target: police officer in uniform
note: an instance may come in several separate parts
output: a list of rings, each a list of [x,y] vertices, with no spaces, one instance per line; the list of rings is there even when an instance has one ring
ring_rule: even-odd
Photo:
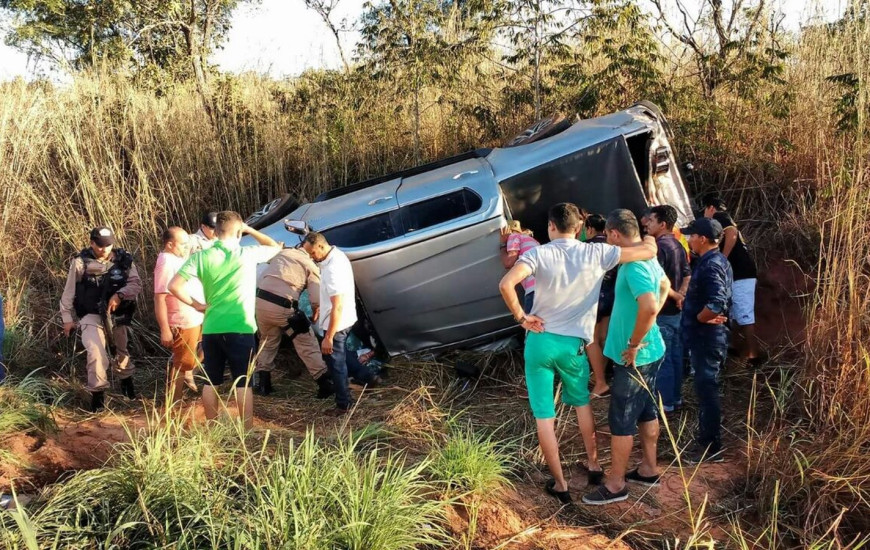
[[[87,352],[88,389],[92,394],[91,409],[95,412],[104,407],[104,391],[110,385],[106,374],[111,363],[121,382],[122,393],[130,399],[136,397],[132,377],[134,369],[127,350],[128,338],[127,327],[131,324],[135,306],[135,300],[143,287],[131,254],[123,249],[114,247],[115,235],[109,227],[101,226],[93,229],[90,234],[90,246],[84,249],[71,260],[68,276],[60,302],[60,311],[64,325],[64,333],[68,336],[75,330],[77,317],[83,344]],[[114,359],[110,361],[109,352],[113,347]],[[109,340],[105,332],[110,327],[111,332]]]
[[[201,220],[200,229],[194,233],[190,235],[190,254],[207,249],[214,245],[217,240],[215,233],[217,212],[212,211],[204,212]]]
[[[295,350],[318,385],[317,397],[326,398],[333,394],[332,383],[316,337],[307,316],[299,309],[298,301],[302,292],[308,290],[316,316],[319,303],[320,281],[320,270],[305,252],[299,249],[289,248],[283,250],[271,260],[258,279],[256,315],[261,347],[256,364],[254,390],[261,395],[269,395],[272,391],[271,374],[283,334],[291,335]]]

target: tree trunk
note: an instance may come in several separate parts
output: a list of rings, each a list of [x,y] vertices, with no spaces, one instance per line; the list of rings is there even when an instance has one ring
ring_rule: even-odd
[[[191,61],[198,94],[199,94],[205,111],[213,127],[217,128],[210,91],[205,71],[203,66],[202,51],[202,38],[199,28],[193,3],[191,3],[191,16],[188,25],[184,27],[184,33],[189,57]]]

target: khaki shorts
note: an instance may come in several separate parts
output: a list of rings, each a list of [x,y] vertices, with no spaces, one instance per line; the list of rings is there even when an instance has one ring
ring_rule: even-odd
[[[202,333],[202,325],[184,329],[177,327],[172,327],[173,338],[172,355],[172,368],[177,371],[188,372],[196,368],[202,361],[201,339]]]

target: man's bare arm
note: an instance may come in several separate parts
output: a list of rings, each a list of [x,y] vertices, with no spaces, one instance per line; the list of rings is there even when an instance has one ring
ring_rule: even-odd
[[[509,310],[515,319],[519,319],[523,317],[524,313],[515,289],[516,285],[532,274],[531,268],[526,263],[519,263],[514,265],[502,279],[499,285],[500,292]]]
[[[278,248],[281,248],[282,245],[267,235],[252,228],[244,223],[242,231],[247,234],[253,237],[260,245]]]
[[[171,328],[168,319],[168,310],[166,302],[167,294],[163,293],[154,294],[154,307],[155,315],[160,331],[160,336],[161,344],[166,347],[170,347],[173,341]]]
[[[190,295],[187,289],[186,280],[181,275],[176,274],[169,283],[167,287],[168,291],[181,302],[192,307],[198,311],[204,312],[206,308],[206,304],[203,304],[193,299]]]
[[[730,254],[736,244],[738,237],[738,229],[734,226],[729,226],[723,230],[723,241],[722,252],[727,258]]]
[[[647,292],[637,297],[638,308],[634,328],[628,342],[621,344],[625,348],[621,355],[625,365],[635,365],[637,354],[643,340],[655,322],[659,307],[658,299],[661,293],[657,296],[652,292]]]
[[[506,304],[514,319],[519,320],[525,318],[521,326],[534,332],[543,332],[543,323],[541,319],[533,315],[526,315],[522,308],[515,290],[517,284],[532,274],[532,269],[528,264],[521,262],[517,262],[502,279],[499,285],[499,289]]]
[[[664,305],[667,299],[673,291],[672,290],[670,282],[667,277],[663,277],[660,283],[660,286],[658,300],[658,307],[656,310],[657,314]],[[678,299],[682,297],[677,293]]]
[[[657,252],[656,239],[648,235],[644,237],[642,245],[622,248],[619,261],[619,264],[623,264],[656,258]]]

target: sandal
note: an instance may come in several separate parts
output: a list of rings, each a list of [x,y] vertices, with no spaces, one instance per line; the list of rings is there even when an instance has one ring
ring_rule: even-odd
[[[556,491],[555,489],[556,479],[549,479],[545,485],[545,491],[549,494],[557,498],[564,504],[568,504],[572,502],[572,499],[570,495],[569,491]]]
[[[609,397],[611,394],[611,389],[609,388],[605,391],[600,394],[594,393],[596,392],[591,392],[591,396],[596,399],[600,399],[602,398]]]

